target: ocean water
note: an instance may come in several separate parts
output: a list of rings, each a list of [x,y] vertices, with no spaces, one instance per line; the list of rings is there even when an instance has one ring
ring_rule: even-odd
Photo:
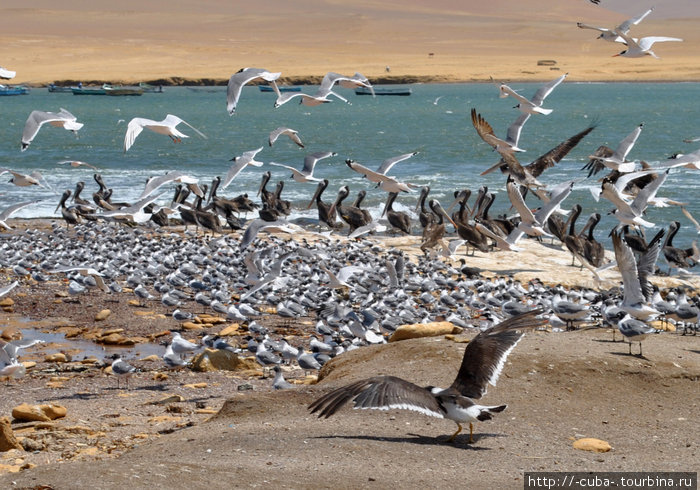
[[[419,154],[394,166],[390,174],[417,185],[431,185],[431,197],[448,206],[455,190],[485,185],[498,194],[490,214],[510,213],[510,204],[505,193],[505,176],[496,171],[483,177],[478,174],[496,162],[497,154],[479,138],[470,121],[470,110],[474,106],[501,137],[518,114],[512,98],[498,99],[498,89],[492,84],[415,84],[409,97],[357,96],[350,90],[337,88],[352,104],[337,101],[311,108],[291,102],[274,109],[275,94],[260,92],[257,87],[244,87],[235,116],[227,115],[225,87],[166,87],[164,93],[117,97],[99,96],[77,96],[35,88],[26,96],[0,97],[0,166],[25,173],[39,170],[52,190],[8,184],[9,174],[0,176],[0,209],[28,199],[45,198],[41,203],[17,212],[16,217],[60,217],[54,211],[63,191],[82,179],[87,184],[82,196],[89,200],[96,189],[92,169],[57,164],[63,160],[81,160],[96,166],[113,193],[114,201],[135,201],[149,177],[175,170],[184,171],[206,183],[226,173],[233,157],[245,151],[263,147],[256,159],[265,163],[261,168],[247,167],[221,195],[256,194],[264,171],[272,171],[271,187],[285,179],[283,198],[291,200],[295,209],[293,217],[317,217],[315,209],[305,209],[317,185],[293,182],[287,170],[267,164],[273,161],[301,168],[305,154],[320,151],[337,151],[338,156],[318,162],[314,175],[331,180],[324,200],[331,201],[342,184],[350,186],[352,199],[361,188],[367,190],[366,206],[378,217],[387,195],[347,167],[344,159],[353,159],[370,168],[377,168],[385,158],[418,150]],[[600,144],[614,147],[642,121],[645,129],[627,158],[657,164],[676,152],[689,153],[700,148],[700,142],[689,144],[682,139],[700,136],[700,83],[562,83],[546,100],[544,106],[555,110],[550,116],[533,115],[524,127],[519,145],[527,151],[518,155],[524,165],[592,123],[597,127],[562,161],[539,179],[548,186],[576,178],[575,188],[564,204],[565,209],[579,202],[584,209],[578,223],[581,228],[590,213],[600,212],[604,217],[597,231],[598,239],[604,241],[617,220],[607,214],[613,207],[607,200],[593,201],[589,188],[599,186],[598,176],[587,179],[581,168]],[[127,153],[122,150],[127,121],[136,116],[159,120],[170,113],[180,117],[207,135],[205,140],[182,124],[178,129],[192,136],[175,145],[165,136],[144,130]],[[23,126],[31,110],[57,111],[62,107],[73,113],[84,125],[77,138],[61,128],[43,127],[26,152],[19,151]],[[687,203],[687,208],[700,219],[700,173],[684,169],[673,170],[657,195]],[[688,247],[697,234],[691,222],[675,207],[649,209],[646,219],[661,227],[675,219],[682,223],[675,245]],[[269,148],[267,141],[268,133],[280,125],[297,129],[307,148],[300,149],[284,136]],[[400,195],[394,207],[413,213],[418,196],[418,192]],[[529,97],[537,90],[538,84],[514,83],[509,85]],[[171,186],[159,202],[166,203],[171,196]],[[529,198],[533,207],[539,205],[535,198]],[[303,87],[309,93],[316,87]]]

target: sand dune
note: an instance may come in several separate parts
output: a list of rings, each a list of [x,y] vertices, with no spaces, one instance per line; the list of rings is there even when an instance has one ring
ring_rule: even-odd
[[[634,29],[636,35],[670,35],[685,38],[685,42],[660,44],[657,51],[662,60],[611,58],[621,47],[595,39],[595,32],[575,28],[576,21],[612,27],[627,17],[583,1],[507,0],[489,2],[442,0],[428,4],[415,0],[404,2],[365,1],[349,3],[327,0],[322,2],[270,0],[262,3],[165,1],[108,3],[100,0],[86,6],[76,0],[61,2],[33,2],[33,9],[16,0],[9,0],[0,9],[5,24],[1,35],[0,65],[18,72],[15,82],[41,84],[57,80],[101,80],[131,82],[178,78],[224,82],[232,73],[245,66],[261,66],[280,71],[290,81],[319,76],[330,70],[352,73],[358,71],[375,80],[461,81],[488,80],[490,76],[505,80],[543,80],[559,72],[570,72],[570,80],[700,80],[698,19],[655,20],[654,14]],[[542,58],[556,60],[556,66],[537,65]]]

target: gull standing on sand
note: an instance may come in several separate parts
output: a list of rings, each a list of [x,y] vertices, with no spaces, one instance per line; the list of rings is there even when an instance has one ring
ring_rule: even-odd
[[[638,24],[655,9],[652,7],[642,14],[638,16],[625,21],[616,27],[611,29],[592,26],[580,22],[576,23],[579,28],[596,30],[601,32],[597,39],[602,39],[606,41],[625,43],[624,39],[615,31],[627,34],[632,26]]]
[[[119,390],[120,378],[124,377],[126,381],[126,385],[128,390],[129,382],[128,384],[129,379],[134,372],[136,372],[136,368],[121,359],[121,356],[118,356],[111,364],[112,371],[117,377],[117,387]]]
[[[262,166],[264,162],[257,161],[253,158],[264,148],[260,146],[260,148],[242,153],[242,154],[231,159],[231,161],[235,162],[229,169],[221,185],[221,190],[224,190],[231,182],[246,166],[250,165],[258,167]]]
[[[337,152],[323,151],[310,154],[305,157],[303,169],[300,171],[290,166],[274,162],[270,162],[270,165],[286,168],[292,171],[291,178],[300,183],[313,182],[317,182],[323,180],[313,176],[313,172],[316,164],[319,160],[335,156],[337,156]]]
[[[230,77],[227,88],[227,111],[231,116],[235,113],[236,107],[242,91],[242,87],[246,84],[258,78],[271,83],[274,89],[280,94],[275,81],[281,76],[281,72],[273,73],[261,68],[243,68]]]
[[[77,136],[77,131],[83,127],[83,123],[78,123],[76,117],[62,107],[58,113],[40,111],[36,110],[32,111],[26,121],[23,132],[21,142],[21,151],[25,151],[33,140],[43,125],[46,123],[56,127],[62,127],[67,130],[71,131]]]
[[[616,30],[615,33],[621,37],[627,46],[627,49],[620,52],[620,53],[613,55],[613,57],[619,56],[633,58],[643,57],[648,55],[658,59],[660,58],[651,50],[652,45],[657,42],[662,42],[673,41],[682,42],[683,39],[671,37],[657,36],[644,37],[637,40],[630,37],[625,33]]]
[[[298,135],[298,131],[292,129],[287,127],[279,127],[269,133],[269,146],[273,146],[273,145],[280,136],[285,135],[289,137],[292,141],[300,147],[304,149],[304,145]]]
[[[182,123],[194,130],[197,134],[206,139],[205,135],[185,121],[174,115],[168,114],[165,119],[161,121],[157,121],[145,118],[138,117],[134,118],[128,123],[127,130],[124,141],[124,152],[128,151],[133,144],[138,135],[146,128],[159,134],[163,134],[169,136],[174,143],[180,143],[182,138],[188,138],[188,136],[178,130],[176,126]]]
[[[568,72],[558,78],[545,84],[539,88],[531,99],[527,99],[505,84],[501,84],[499,88],[500,93],[498,97],[504,98],[510,95],[518,100],[517,108],[522,112],[528,114],[540,114],[547,115],[551,113],[553,109],[545,109],[541,107],[546,97],[567,77]]]

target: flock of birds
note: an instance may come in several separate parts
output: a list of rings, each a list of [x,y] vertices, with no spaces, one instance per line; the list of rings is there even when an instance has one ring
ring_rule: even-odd
[[[2,297],[22,283],[49,281],[55,275],[68,279],[68,293],[77,300],[91,294],[134,294],[142,304],[159,301],[177,323],[193,319],[199,308],[247,324],[248,335],[235,347],[219,336],[205,335],[191,343],[174,330],[162,358],[170,369],[188,366],[187,356],[206,347],[253,355],[261,366],[275,368],[274,388],[290,388],[279,367],[290,362],[305,370],[317,370],[332,357],[363,345],[383,343],[399,325],[444,320],[480,332],[467,348],[456,380],[448,389],[423,388],[396,377],[382,376],[362,380],[324,395],[309,408],[328,418],[351,399],[357,408],[404,408],[456,421],[460,433],[465,422],[482,421],[504,410],[506,405],[484,406],[474,403],[496,381],[506,359],[526,330],[549,324],[555,329],[571,329],[581,323],[605,323],[620,331],[631,347],[651,334],[659,331],[649,324],[653,319],[676,322],[695,334],[700,310],[697,296],[688,297],[683,288],[662,292],[650,282],[660,256],[682,273],[700,261],[697,245],[679,249],[672,241],[680,225],[676,220],[648,241],[643,229],[655,226],[647,219],[651,206],[682,205],[657,195],[671,169],[700,170],[700,151],[674,157],[653,167],[626,159],[644,127],[641,123],[614,149],[601,145],[587,164],[588,177],[607,171],[594,197],[611,201],[618,223],[610,232],[615,260],[609,260],[593,233],[602,216],[593,212],[584,227],[576,229],[582,206],[562,207],[571,192],[574,180],[546,187],[537,178],[567,155],[596,125],[589,126],[525,166],[518,161],[521,130],[530,117],[546,117],[553,109],[542,107],[548,95],[566,79],[566,74],[544,85],[529,99],[504,83],[497,83],[500,97],[516,98],[518,114],[502,139],[475,108],[470,115],[477,134],[501,156],[497,163],[482,173],[499,170],[506,175],[507,204],[514,212],[493,217],[489,213],[496,196],[482,185],[470,207],[471,189],[456,189],[454,203],[445,209],[437,199],[429,199],[430,190],[389,175],[393,166],[417,154],[413,152],[386,159],[375,171],[349,159],[346,165],[388,194],[380,223],[361,205],[366,191],[360,191],[352,205],[344,204],[351,190],[343,185],[332,202],[322,200],[329,181],[313,174],[318,161],[338,155],[330,151],[307,154],[302,169],[270,162],[289,171],[296,182],[318,184],[309,205],[318,208],[318,230],[304,229],[287,219],[292,205],[282,198],[283,181],[272,191],[267,189],[272,173],[263,174],[258,203],[244,194],[234,197],[219,196],[247,166],[264,165],[255,159],[262,147],[236,156],[227,173],[208,186],[178,170],[149,179],[136,203],[117,202],[99,172],[93,175],[98,188],[91,201],[81,197],[85,182],[63,192],[57,207],[68,226],[53,225],[50,232],[32,229],[8,237],[0,247],[0,263],[18,278],[0,291]],[[557,240],[598,280],[600,271],[617,265],[622,275],[622,288],[599,289],[547,287],[535,279],[525,284],[504,277],[485,279],[462,258],[462,266],[451,265],[460,245],[485,254],[494,249],[519,251],[524,238]],[[230,77],[225,110],[234,116],[244,85],[257,80],[271,84],[277,95],[275,108],[297,97],[301,105],[314,106],[336,99],[347,102],[334,88],[373,87],[365,76],[327,73],[315,94],[281,93],[276,84],[282,73],[246,67]],[[389,228],[395,233],[412,234],[415,227],[407,213],[393,209],[394,200],[416,190],[422,254],[413,261],[403,252],[357,238]],[[580,28],[599,29],[601,39],[627,45],[619,56],[653,56],[652,43],[681,39],[659,37],[631,38],[628,31],[650,14],[651,10],[610,30],[579,24]],[[144,128],[170,137],[175,143],[188,136],[176,128],[182,123],[206,139],[206,135],[171,113],[162,121],[134,117],[127,125],[123,151],[128,151]],[[283,322],[310,316],[316,319],[313,336],[295,346],[261,323],[270,305]],[[67,109],[57,113],[33,111],[26,122],[20,147],[24,152],[46,123],[76,132],[83,126]],[[0,376],[23,376],[17,352],[35,343],[16,341],[0,344]],[[13,185],[49,187],[40,174],[25,175],[3,167],[0,173],[11,173]],[[280,126],[268,135],[271,146],[283,135],[303,149],[303,141],[296,130]],[[137,370],[120,356],[112,362],[113,374],[127,379]],[[7,221],[14,212],[37,201],[16,204],[0,213],[0,225],[10,229]],[[155,204],[167,185],[174,185],[174,195],[167,205]],[[168,226],[185,225],[185,233],[174,233]],[[525,200],[529,193],[539,201],[535,208]],[[338,235],[347,226],[349,240]],[[226,226],[242,234],[223,233]]]

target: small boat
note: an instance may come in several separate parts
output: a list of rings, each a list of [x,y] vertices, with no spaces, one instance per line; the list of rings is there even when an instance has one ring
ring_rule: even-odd
[[[80,85],[78,86],[71,86],[71,90],[74,95],[106,95],[106,91],[103,87],[89,86],[85,87],[85,86]]]
[[[28,94],[29,90],[27,87],[20,85],[0,85],[0,96],[21,95]]]
[[[138,87],[144,91],[144,93],[163,93],[163,89],[162,85],[155,86],[144,82],[140,82],[138,86]]]
[[[412,90],[410,87],[404,88],[395,88],[373,87],[374,95],[376,95],[409,96],[412,94]],[[373,93],[371,89],[367,87],[359,87],[355,89],[355,95],[373,95]]]
[[[72,91],[72,87],[68,86],[63,86],[52,83],[47,86],[48,92],[55,93],[71,93]]]
[[[301,91],[301,87],[295,86],[278,86],[279,91],[282,92],[297,92]],[[273,92],[274,90],[273,86],[267,85],[258,85],[259,90],[262,92]]]
[[[139,96],[144,93],[144,89],[139,87],[129,86],[115,86],[107,84],[104,84],[103,87],[107,96],[121,96],[132,95]]]

